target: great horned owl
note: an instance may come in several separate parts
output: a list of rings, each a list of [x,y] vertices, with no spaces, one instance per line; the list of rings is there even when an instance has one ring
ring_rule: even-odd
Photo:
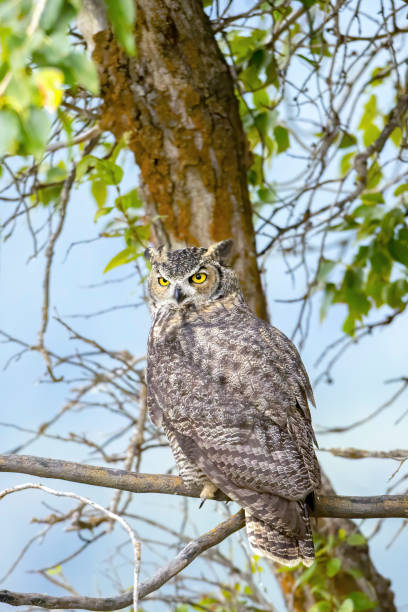
[[[183,480],[202,487],[201,498],[211,497],[218,488],[244,508],[248,538],[254,552],[288,566],[311,565],[314,559],[314,550],[306,500],[313,500],[313,491],[320,486],[320,471],[313,447],[314,439],[308,402],[315,404],[308,376],[296,348],[284,334],[256,316],[244,300],[236,274],[226,264],[232,242],[224,241],[207,248],[192,247],[169,251],[164,248],[146,250],[145,255],[151,265],[149,292],[153,321],[148,343],[147,386],[148,409],[154,424],[163,426]]]

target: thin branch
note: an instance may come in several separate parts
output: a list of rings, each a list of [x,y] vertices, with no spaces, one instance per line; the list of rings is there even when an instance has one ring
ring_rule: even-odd
[[[49,318],[50,282],[50,278],[55,246],[63,228],[71,189],[75,179],[76,167],[73,166],[65,182],[61,193],[60,216],[58,224],[55,231],[52,235],[48,244],[45,255],[46,259],[45,273],[43,283],[42,323],[38,335],[38,350],[43,356],[45,360],[50,377],[55,382],[62,380],[56,378],[53,373],[51,361],[49,354],[44,345],[44,337],[48,326]]]
[[[47,147],[46,152],[54,152],[63,148],[67,148],[74,145],[93,139],[101,133],[101,129],[97,126],[95,126],[75,137],[71,141],[63,142],[58,142],[50,143]]]
[[[244,512],[242,510],[195,540],[190,541],[167,565],[161,568],[149,579],[141,583],[139,587],[139,596],[140,600],[159,588],[180,572],[202,553],[221,542],[244,526],[245,522]],[[55,597],[47,595],[32,593],[19,593],[4,590],[0,592],[0,602],[15,606],[27,605],[43,607],[49,609],[80,609],[101,611],[122,609],[132,604],[132,593],[127,592],[117,597],[100,598],[83,596],[75,597]]]
[[[107,516],[112,520],[119,522],[122,527],[128,534],[132,544],[134,556],[134,568],[133,577],[134,579],[132,593],[130,593],[130,603],[133,603],[133,608],[134,612],[138,612],[138,601],[139,597],[138,586],[138,579],[140,567],[140,542],[138,542],[133,531],[126,521],[120,516],[114,513],[93,501],[88,498],[84,497],[72,492],[65,492],[56,490],[37,483],[26,483],[0,491],[0,500],[10,494],[28,489],[38,489],[59,497],[68,497],[80,501],[81,503],[89,505]],[[82,607],[81,605],[67,606],[68,607]],[[1,592],[0,594],[0,602],[3,601]],[[49,607],[44,605],[41,607]]]
[[[319,452],[328,452],[335,456],[351,459],[378,458],[387,458],[399,461],[404,460],[408,458],[408,450],[404,449],[398,449],[387,451],[366,450],[350,447],[352,448],[319,448]]]

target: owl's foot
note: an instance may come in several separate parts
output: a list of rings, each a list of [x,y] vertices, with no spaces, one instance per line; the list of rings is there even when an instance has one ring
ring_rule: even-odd
[[[218,489],[216,485],[209,481],[207,481],[203,487],[200,494],[201,502],[199,508],[201,508],[206,500],[207,499],[213,499],[215,494]]]

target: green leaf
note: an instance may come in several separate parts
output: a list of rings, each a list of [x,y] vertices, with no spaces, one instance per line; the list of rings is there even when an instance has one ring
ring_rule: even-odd
[[[358,291],[353,289],[346,289],[346,300],[349,307],[351,311],[358,315],[367,315],[370,309],[371,305],[370,301],[367,297],[362,291]]]
[[[43,30],[47,33],[51,31],[56,23],[61,11],[63,6],[64,0],[53,0],[47,2],[44,10],[41,16],[40,25]]]
[[[113,210],[113,207],[102,207],[98,209],[94,217],[94,222],[97,222],[99,218],[108,214]]]
[[[62,571],[61,565],[58,565],[53,568],[48,569],[46,572],[49,575],[56,575],[61,573]]]
[[[270,99],[266,90],[264,89],[260,89],[252,94],[253,100],[253,102],[256,108],[263,109],[271,104],[270,103]]]
[[[96,171],[99,178],[107,185],[118,185],[121,181],[123,177],[123,171],[121,167],[108,159],[104,160],[100,159],[97,159],[96,164]]]
[[[351,533],[347,538],[347,544],[351,546],[360,546],[366,543],[366,539],[362,534],[356,533]]]
[[[386,248],[377,242],[376,241],[373,245],[372,253],[371,254],[370,259],[373,270],[384,280],[388,279],[391,272],[392,265],[392,261]]]
[[[352,134],[345,132],[344,132],[342,136],[342,138],[339,144],[339,148],[347,148],[352,146],[356,144],[357,142],[357,138]]]
[[[258,49],[255,49],[250,57],[248,62],[248,66],[254,67],[259,72],[262,67],[263,67],[265,62],[267,58],[267,55],[265,50],[261,48],[256,48]]]
[[[72,85],[79,85],[86,89],[95,95],[99,95],[99,80],[97,70],[95,64],[84,54],[73,52],[66,58],[65,63],[69,68],[72,71],[75,81]]]
[[[408,292],[408,281],[404,279],[399,279],[388,285],[386,292],[386,301],[388,305],[392,308],[397,308],[403,310],[406,306],[405,302],[401,299],[406,296]]]
[[[246,69],[241,72],[240,77],[244,85],[249,91],[256,90],[262,87],[263,84],[260,78],[260,73],[259,68],[255,65],[249,65]]]
[[[24,123],[24,131],[25,135],[23,144],[26,154],[31,154],[37,157],[43,153],[50,134],[51,127],[51,123],[49,115],[45,110],[37,108],[31,108],[28,117]]]
[[[134,0],[105,0],[108,16],[113,28],[115,35],[128,54],[132,56],[136,55],[136,49],[134,28],[136,16]]]
[[[408,183],[405,183],[400,185],[395,189],[394,194],[394,196],[396,196],[400,195],[405,192],[408,191]]]
[[[351,152],[346,154],[341,158],[340,165],[340,170],[341,176],[345,176],[350,169],[352,165],[352,160],[355,154],[354,152]]]
[[[106,201],[107,195],[107,188],[106,184],[102,181],[97,179],[97,180],[92,181],[91,186],[91,192],[99,208],[103,207]]]
[[[358,129],[365,131],[368,125],[373,122],[377,114],[377,99],[375,94],[372,94],[367,102],[364,107],[364,112],[361,119],[359,124]]]
[[[307,8],[311,8],[311,7],[319,2],[319,0],[300,0],[301,3]]]
[[[384,304],[386,295],[385,288],[386,290],[386,284],[380,275],[376,274],[373,270],[370,270],[367,280],[366,287],[365,291],[367,296],[373,298],[375,303],[378,308]]]
[[[364,192],[361,196],[361,200],[366,204],[375,203],[385,203],[384,198],[381,192]]]
[[[348,597],[352,600],[354,605],[354,609],[356,612],[368,610],[375,608],[377,606],[377,602],[371,600],[364,592],[360,591],[355,591],[350,593]]]
[[[370,123],[365,127],[363,135],[363,140],[364,146],[368,147],[369,146],[374,143],[380,134],[380,130],[374,123]]]
[[[6,90],[5,99],[8,105],[18,112],[22,113],[31,106],[36,93],[37,93],[37,89],[34,84],[30,79],[13,76]]]
[[[319,67],[319,62],[311,59],[306,56],[302,54],[295,54],[299,57],[305,61],[309,64],[310,64],[316,69],[320,68]]]
[[[394,260],[398,261],[408,267],[408,241],[396,239],[392,239],[388,244],[388,248]]]
[[[140,208],[142,205],[137,189],[133,189],[127,193],[115,199],[115,205],[117,209],[123,212],[131,208]]]
[[[46,173],[46,179],[48,183],[65,180],[67,176],[66,164],[62,161],[60,161],[57,166],[53,166],[48,169]]]
[[[346,539],[347,535],[346,531],[342,528],[340,528],[337,535],[340,541],[344,541]]]
[[[338,612],[354,612],[354,605],[353,601],[349,598],[345,599],[347,600],[344,600],[338,610]]]
[[[315,560],[312,565],[309,568],[302,572],[302,573],[296,580],[294,586],[294,590],[301,585],[310,581],[310,580],[315,573],[317,569],[317,563]]]
[[[47,206],[51,202],[57,201],[62,191],[63,184],[61,181],[61,184],[50,187],[45,187],[37,191],[38,200],[44,205]]]
[[[275,55],[271,55],[269,60],[265,68],[265,73],[267,78],[265,84],[265,86],[272,84],[276,89],[279,89],[278,69],[278,65],[274,56]]]
[[[316,278],[317,282],[320,283],[324,282],[329,275],[330,273],[336,265],[336,262],[328,259],[322,258],[319,263],[319,267]]]
[[[340,571],[342,563],[340,558],[335,557],[330,559],[329,560],[326,565],[326,575],[331,578],[333,577]]]
[[[385,237],[390,238],[393,236],[395,228],[399,225],[404,224],[404,212],[398,207],[390,210],[383,218],[381,222],[381,226]]]
[[[272,203],[275,202],[276,198],[276,193],[275,189],[262,187],[257,190],[257,194],[259,198],[262,202],[268,203]]]
[[[343,324],[342,329],[345,333],[351,336],[353,336],[355,331],[355,321],[356,323],[355,317],[351,314],[349,314],[346,318]]]
[[[308,612],[331,612],[332,608],[331,602],[327,601],[321,601],[316,603],[308,609]]]
[[[383,174],[377,162],[374,162],[367,172],[367,176],[366,189],[373,189],[378,186],[383,176]]]
[[[390,136],[391,140],[395,146],[399,148],[402,142],[403,137],[401,128],[397,126],[393,131]]]
[[[381,206],[373,205],[371,201],[369,204],[365,203],[357,207],[353,212],[353,217],[357,218],[361,218],[366,221],[381,220],[384,215],[384,210]]]
[[[365,266],[368,257],[370,252],[370,247],[366,245],[364,245],[359,247],[358,251],[354,259],[353,264],[355,266]]]
[[[17,114],[11,110],[5,109],[0,111],[0,156],[6,153],[15,154],[17,150],[21,133],[20,123]]]
[[[87,155],[82,158],[78,163],[76,167],[76,181],[79,182],[82,177],[91,170],[95,168],[99,160],[95,156]]]
[[[278,125],[274,127],[274,135],[277,145],[278,150],[278,154],[284,152],[289,148],[290,144],[289,137],[289,132],[284,126]]]
[[[126,264],[137,259],[140,254],[136,254],[134,247],[127,247],[116,255],[109,261],[104,270],[104,274],[118,266]]]

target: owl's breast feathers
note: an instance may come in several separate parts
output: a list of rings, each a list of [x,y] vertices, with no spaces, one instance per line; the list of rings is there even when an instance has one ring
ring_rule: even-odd
[[[308,401],[315,402],[307,374],[296,348],[284,334],[264,321],[257,318],[243,301],[230,299],[209,303],[198,311],[194,308],[167,310],[157,316],[150,331],[148,354],[148,384],[151,409],[166,418],[177,421],[179,426],[194,424],[198,418],[201,423],[221,420],[228,428],[233,423],[237,426],[238,436],[246,435],[246,430],[254,427],[254,420],[262,418],[266,425],[276,425],[294,440],[308,446],[311,439],[311,453],[314,439]]]
[[[149,377],[161,382],[159,389],[155,388],[156,393],[162,388],[169,401],[183,392],[190,396],[202,388],[206,389],[207,396],[211,398],[213,393],[225,395],[255,406],[268,417],[285,427],[290,411],[300,412],[310,422],[308,400],[314,404],[313,394],[307,374],[297,351],[291,341],[278,330],[254,315],[244,302],[229,300],[226,305],[223,301],[211,303],[198,311],[194,309],[177,309],[160,312],[153,324],[149,339],[148,362]],[[167,400],[162,407],[166,412],[168,404]]]

